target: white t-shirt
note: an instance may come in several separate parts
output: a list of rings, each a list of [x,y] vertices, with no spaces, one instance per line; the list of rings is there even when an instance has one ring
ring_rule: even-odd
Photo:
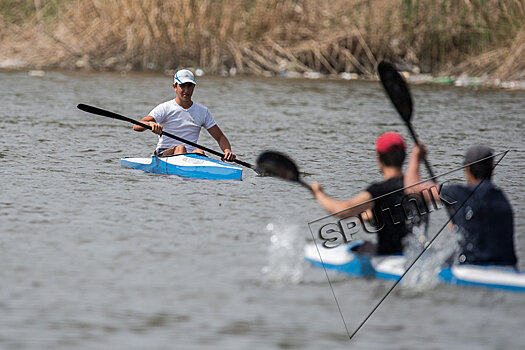
[[[149,114],[154,118],[156,123],[160,124],[163,128],[163,131],[173,134],[177,136],[196,143],[199,136],[201,127],[208,129],[217,124],[207,107],[194,102],[189,109],[183,109],[174,99],[163,103],[154,108]],[[166,136],[159,136],[159,140],[157,146],[157,150],[163,150],[181,144],[185,145],[188,152],[191,152],[196,148]]]

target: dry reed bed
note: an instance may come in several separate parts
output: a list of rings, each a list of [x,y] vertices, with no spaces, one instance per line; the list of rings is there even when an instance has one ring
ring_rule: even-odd
[[[407,0],[334,0],[330,2],[307,0],[181,0],[175,1],[153,0],[67,0],[46,2],[21,0],[27,10],[33,4],[34,14],[21,25],[8,22],[5,15],[0,15],[0,42],[2,49],[0,60],[10,57],[19,57],[33,65],[73,68],[125,70],[153,69],[162,70],[186,66],[199,67],[210,73],[236,72],[262,75],[317,72],[328,74],[350,72],[372,77],[378,61],[385,59],[395,61],[406,69],[437,73],[444,72],[455,74],[461,71],[494,74],[503,77],[525,77],[523,64],[525,9],[525,0],[477,0],[455,1],[437,0],[429,1]],[[53,16],[45,16],[50,11],[45,7],[52,3],[58,8]]]

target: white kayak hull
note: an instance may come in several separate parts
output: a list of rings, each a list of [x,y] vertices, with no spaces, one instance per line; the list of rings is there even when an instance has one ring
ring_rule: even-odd
[[[396,280],[405,272],[406,258],[401,255],[374,256],[363,254],[357,254],[351,251],[351,248],[363,242],[353,242],[352,244],[342,245],[335,248],[328,249],[320,245],[310,244],[305,247],[304,256],[305,260],[317,267],[333,270],[349,275],[361,277]],[[491,265],[473,265],[463,264],[442,268],[437,275],[440,282],[451,284],[473,286],[507,290],[519,292],[525,292],[525,273],[520,273],[511,267]]]
[[[121,166],[140,170],[151,173],[176,175],[187,178],[218,180],[242,180],[242,168],[237,166],[213,159],[197,154],[185,154],[166,157],[135,158],[127,157],[121,158]]]

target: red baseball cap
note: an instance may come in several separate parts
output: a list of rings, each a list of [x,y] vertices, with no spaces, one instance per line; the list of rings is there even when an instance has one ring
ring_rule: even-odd
[[[380,153],[388,153],[392,147],[403,149],[407,149],[405,143],[402,137],[398,133],[394,132],[386,132],[379,137],[376,141],[376,151]]]

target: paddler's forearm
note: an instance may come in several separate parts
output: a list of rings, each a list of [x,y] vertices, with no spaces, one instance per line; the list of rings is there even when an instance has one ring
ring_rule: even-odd
[[[152,116],[148,115],[140,120],[141,123],[145,124],[150,126],[153,133],[160,135],[162,135],[162,126],[156,123],[154,118]],[[145,128],[139,125],[134,124],[133,126],[133,130],[136,131],[141,132],[147,130],[147,128]]]
[[[415,147],[411,154],[405,174],[404,179],[405,193],[411,194],[416,193],[420,193],[424,195],[426,201],[428,202],[434,198],[439,198],[439,194],[437,190],[436,184],[432,182],[422,182],[423,180],[420,175],[420,162],[423,160],[426,153],[421,154],[419,149]]]
[[[374,203],[371,196],[367,191],[363,191],[353,198],[346,200],[341,200],[335,199],[325,194],[324,192],[318,184],[314,183],[311,187],[314,196],[320,205],[328,212],[332,214],[337,214],[337,216],[342,217],[356,216],[361,213],[373,207]]]
[[[404,183],[405,187],[409,187],[413,185],[422,181],[419,171],[419,160],[417,154],[414,152],[412,152],[407,167],[404,178]]]
[[[147,129],[141,126],[137,125],[134,124],[133,126],[133,130],[136,131],[141,132],[146,130]]]
[[[219,145],[223,152],[230,151],[231,153],[231,145],[229,141],[225,135],[223,133],[220,138],[218,142]]]
[[[320,191],[315,191],[314,195],[319,204],[328,212],[332,214],[340,211],[347,208],[343,205],[342,205],[341,201],[335,199],[325,194],[324,192]]]
[[[133,130],[136,131],[141,132],[146,130],[147,129],[139,125],[133,124]],[[149,121],[151,121],[151,118],[148,116],[145,117],[138,121],[140,122],[148,125],[149,125]]]

